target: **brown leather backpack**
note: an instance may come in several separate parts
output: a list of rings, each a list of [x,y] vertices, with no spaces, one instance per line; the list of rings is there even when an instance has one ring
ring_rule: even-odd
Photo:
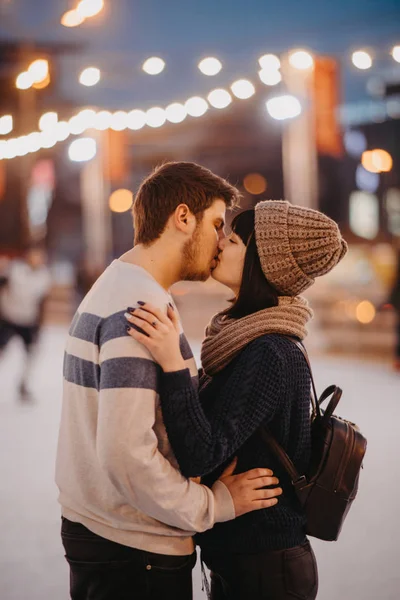
[[[265,426],[260,428],[261,436],[279,460],[290,476],[298,498],[306,514],[307,520],[306,534],[323,540],[332,541],[337,540],[344,521],[357,494],[359,475],[366,449],[367,442],[356,425],[333,414],[342,395],[342,390],[334,385],[327,388],[318,400],[310,363],[304,346],[295,338],[286,336],[299,347],[305,357],[310,371],[312,386],[311,398],[313,407],[311,430],[311,460],[308,473],[300,475],[289,457]],[[331,398],[325,411],[321,411],[320,405],[329,398]]]

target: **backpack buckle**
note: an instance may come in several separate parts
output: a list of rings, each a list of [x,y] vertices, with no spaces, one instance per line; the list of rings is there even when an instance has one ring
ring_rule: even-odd
[[[305,475],[301,476],[296,481],[292,481],[292,484],[295,488],[296,489],[303,487],[304,484],[307,483],[307,479]]]

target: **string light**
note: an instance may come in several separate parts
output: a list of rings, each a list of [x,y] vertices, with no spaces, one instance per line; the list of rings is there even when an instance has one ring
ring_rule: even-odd
[[[61,19],[61,23],[64,27],[71,28],[81,25],[85,20],[85,18],[80,14],[79,14],[77,10],[70,10],[63,14],[63,15]]]
[[[231,86],[232,93],[239,99],[247,99],[255,94],[255,88],[253,84],[248,80],[242,79],[234,82]]]
[[[121,131],[127,128],[128,126],[128,114],[124,111],[117,111],[112,115],[111,122],[111,126],[110,124],[111,129],[115,130],[116,131]]]
[[[265,85],[272,86],[276,85],[281,82],[282,78],[280,71],[276,70],[277,71],[272,71],[261,69],[258,74],[260,79]]]
[[[398,46],[394,46],[391,53],[393,58],[396,62],[400,63],[400,45],[396,45]]]
[[[185,119],[187,115],[187,111],[184,105],[180,103],[172,103],[165,109],[166,119],[173,123],[180,123]]]
[[[186,107],[187,114],[193,117],[197,117],[197,118],[202,116],[207,112],[208,108],[208,104],[206,100],[198,96],[194,96],[187,100],[185,104],[185,109]]]
[[[96,141],[92,138],[81,138],[73,141],[70,145],[68,150],[68,154],[71,161],[76,162],[84,162],[88,161],[92,159],[96,156],[97,150],[97,146]]]
[[[222,68],[222,64],[217,58],[213,57],[207,57],[199,62],[198,67],[201,72],[205,75],[210,76],[215,76],[220,72]]]
[[[157,128],[161,126],[165,123],[166,119],[166,115],[164,110],[159,107],[153,107],[146,112],[146,124],[153,128]]]
[[[0,119],[0,135],[6,135],[10,133],[13,129],[13,117],[10,115],[3,115]]]
[[[292,67],[299,70],[308,70],[314,67],[314,60],[311,54],[304,50],[297,50],[289,53],[289,62]]]
[[[357,51],[352,53],[352,62],[356,68],[360,69],[361,70],[366,70],[372,67],[372,59],[370,55],[370,54],[365,51]]]
[[[271,54],[265,54],[258,59],[259,64],[261,68],[261,69],[266,70],[274,71],[279,70],[279,69],[281,65],[280,59],[275,55]]]
[[[268,112],[273,119],[277,120],[284,120],[296,117],[300,114],[302,109],[299,101],[295,96],[288,95],[281,96],[269,99],[266,103],[266,107]]]
[[[128,113],[127,125],[129,129],[134,130],[139,130],[145,126],[146,122],[146,114],[143,110],[135,109]]]
[[[88,67],[82,71],[79,77],[79,82],[86,87],[90,87],[96,85],[100,81],[101,75],[100,69],[96,67]]]
[[[76,11],[83,19],[89,18],[97,15],[103,10],[104,6],[104,0],[81,0],[77,6]]]
[[[28,73],[30,74],[33,83],[39,83],[46,79],[49,73],[49,62],[45,59],[37,59],[31,63],[28,69]]]
[[[215,108],[222,109],[227,107],[232,102],[232,98],[228,91],[224,89],[215,89],[206,97],[211,106]]]
[[[118,132],[128,128],[134,131],[147,126],[160,127],[167,121],[180,124],[187,116],[200,117],[207,112],[210,106],[219,109],[227,107],[232,101],[232,96],[228,90],[219,88],[209,93],[207,99],[199,96],[193,96],[184,103],[175,102],[164,108],[155,106],[147,111],[135,109],[127,113],[121,110],[114,113],[104,110],[96,112],[91,109],[86,109],[71,117],[68,121],[53,121],[50,131],[50,123],[41,126],[46,130],[41,132],[35,131],[25,136],[0,141],[0,160],[9,159],[52,146],[67,139],[71,135],[79,135],[89,128],[94,128],[100,131],[112,128]],[[269,99],[266,105],[268,113],[274,118],[279,120],[293,118],[301,114],[302,106],[297,98],[288,95]],[[17,77],[16,84],[19,89],[27,89],[33,85],[40,86],[33,81],[47,73],[44,85],[49,83],[48,62],[44,59],[36,59],[28,69]],[[260,80],[269,85],[276,85],[282,78],[279,58],[270,53],[259,58],[261,68],[259,72]],[[393,160],[385,150],[378,150],[363,153],[362,163],[365,169],[375,173],[391,171]],[[249,98],[256,92],[252,82],[246,79],[239,79],[229,87],[234,97],[241,99]],[[303,69],[310,68],[314,63],[312,55],[303,50],[290,52],[289,57],[295,68]],[[166,63],[158,57],[152,57],[143,64],[149,67],[148,72],[161,72]],[[0,134],[4,135],[12,131],[12,116],[6,115],[0,118]],[[399,57],[400,46],[395,46],[392,50],[392,55],[395,60]]]
[[[17,89],[24,90],[28,89],[32,86],[33,82],[32,76],[26,71],[21,73],[17,76],[16,83],[16,85]]]
[[[157,75],[161,73],[164,69],[165,67],[165,63],[161,58],[157,57],[151,57],[144,62],[142,68],[145,73],[152,75]]]
[[[54,127],[58,120],[58,114],[55,112],[47,112],[40,117],[39,122],[39,129],[42,131]]]

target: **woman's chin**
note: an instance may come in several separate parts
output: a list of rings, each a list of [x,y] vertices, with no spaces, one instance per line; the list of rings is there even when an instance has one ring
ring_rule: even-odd
[[[223,283],[224,283],[223,276],[221,279],[222,272],[221,274],[221,269],[219,264],[217,264],[217,266],[213,269],[211,273],[211,277],[218,282]]]

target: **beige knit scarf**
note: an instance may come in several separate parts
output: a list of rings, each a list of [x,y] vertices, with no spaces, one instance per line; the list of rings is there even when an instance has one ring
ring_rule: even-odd
[[[293,297],[287,296],[281,296],[278,306],[265,309],[239,319],[230,318],[222,312],[215,315],[206,329],[206,337],[202,345],[201,358],[203,368],[206,374],[212,376],[222,370],[247,345],[255,339],[266,334],[281,334],[295,336],[303,340],[307,334],[306,324],[311,320],[313,313],[306,299],[300,296]]]

